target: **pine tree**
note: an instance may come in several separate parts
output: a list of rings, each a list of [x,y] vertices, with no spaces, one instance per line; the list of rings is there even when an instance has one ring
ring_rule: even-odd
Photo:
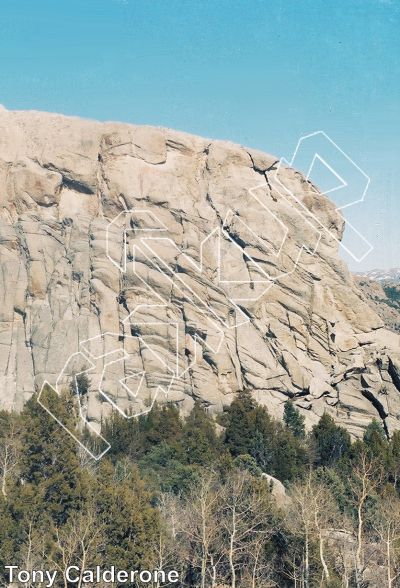
[[[156,402],[151,411],[145,415],[139,418],[139,427],[142,440],[142,444],[145,451],[151,450],[156,445],[165,442],[171,443],[180,441],[183,427],[183,422],[178,409],[171,403],[160,405]]]
[[[86,372],[83,372],[73,377],[70,386],[70,392],[73,397],[78,394],[82,397],[88,394],[90,388],[91,382]]]
[[[19,545],[18,526],[12,516],[12,503],[1,498],[0,499],[0,518],[1,522],[0,529],[0,579],[4,585],[6,585],[5,576],[5,566],[10,564],[10,562],[15,562],[18,553]]]
[[[182,438],[183,426],[183,422],[178,408],[173,403],[169,402],[168,404],[162,406],[160,413],[160,421],[158,427],[159,433],[163,440],[171,444],[172,443],[180,442]]]
[[[306,447],[299,440],[295,438],[291,430],[284,427],[278,422],[277,432],[274,441],[274,459],[271,473],[281,481],[286,482],[294,480],[299,477],[302,477],[306,473],[309,459]]]
[[[312,435],[316,445],[319,465],[326,466],[332,466],[348,451],[351,445],[351,439],[350,435],[345,428],[338,426],[333,419],[325,412],[320,419],[317,425],[313,426],[312,431]]]
[[[256,409],[256,405],[249,391],[242,391],[234,400],[231,404],[228,410],[229,418],[228,416],[225,437],[225,441],[233,457],[249,453],[254,432],[252,424],[251,413]]]
[[[287,428],[291,430],[295,438],[301,440],[305,438],[305,416],[300,414],[299,410],[294,404],[292,400],[288,400],[284,406],[284,421]]]
[[[373,455],[378,458],[386,459],[387,455],[388,445],[387,439],[383,427],[374,417],[371,422],[367,427],[364,433],[363,440],[366,445],[370,450]]]
[[[255,458],[248,454],[240,455],[233,460],[233,463],[235,467],[242,471],[246,471],[252,476],[257,478],[261,478],[262,474],[262,470],[258,466]]]
[[[274,459],[274,453],[272,448],[272,444],[266,440],[261,431],[257,429],[254,434],[249,450],[250,455],[255,458],[256,462],[263,472],[267,473],[271,470]]]
[[[219,446],[214,421],[207,413],[203,404],[197,400],[191,412],[185,422],[183,434],[183,442],[189,464],[210,465],[212,460],[216,458]]]
[[[79,504],[84,498],[87,489],[85,476],[79,467],[79,462],[77,452],[78,446],[76,442],[38,402],[34,395],[25,406],[22,415],[22,426],[20,473],[23,484],[20,490],[20,505],[23,511],[29,503],[32,508],[39,508],[48,513],[57,524],[65,522],[71,510],[79,508]],[[58,416],[60,422],[68,423],[72,430],[75,424],[71,415],[72,410],[67,398],[61,398],[48,386],[42,393],[46,398],[46,404],[54,415]]]
[[[142,437],[140,431],[139,419],[135,418],[127,418],[118,411],[114,409],[111,414],[103,424],[101,432],[102,436],[107,440],[111,447],[107,456],[115,462],[122,457],[128,457],[132,459],[138,459],[144,452]]]
[[[103,566],[113,565],[120,569],[149,569],[152,553],[158,539],[161,522],[159,512],[156,508],[151,505],[152,496],[145,488],[143,482],[140,478],[137,468],[131,466],[130,475],[125,476],[120,482],[110,461],[103,457],[98,474],[97,492],[95,494],[96,507],[105,526],[104,530],[107,539],[103,559]]]

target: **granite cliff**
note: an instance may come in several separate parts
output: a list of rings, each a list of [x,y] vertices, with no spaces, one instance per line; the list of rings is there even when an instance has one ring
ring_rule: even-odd
[[[61,390],[79,370],[90,370],[91,389],[82,400],[85,416],[97,422],[108,413],[113,403],[122,410],[143,410],[156,395],[162,403],[167,397],[187,412],[198,397],[215,413],[231,401],[237,391],[246,386],[275,415],[282,416],[284,402],[291,396],[306,416],[309,427],[326,411],[357,436],[374,416],[383,420],[389,432],[400,427],[400,337],[385,329],[380,317],[363,301],[358,285],[337,253],[345,222],[333,203],[294,169],[281,167],[279,190],[273,177],[278,165],[277,158],[227,142],[204,139],[168,129],[90,121],[39,112],[12,112],[0,110],[0,407],[19,410],[45,379]]]

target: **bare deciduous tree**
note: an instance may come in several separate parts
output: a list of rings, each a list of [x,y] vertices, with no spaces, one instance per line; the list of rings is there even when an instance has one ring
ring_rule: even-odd
[[[260,547],[260,542],[264,543],[271,534],[271,528],[269,524],[269,514],[264,493],[252,487],[252,478],[246,471],[240,471],[229,478],[223,488],[223,515],[222,522],[224,533],[225,548],[228,559],[230,575],[231,588],[236,588],[237,582],[238,569],[243,573],[247,562],[251,561],[253,584],[255,588],[260,571],[265,564],[260,556],[254,559],[254,548]]]
[[[221,545],[221,525],[220,520],[221,498],[221,488],[217,481],[217,476],[213,471],[202,473],[199,483],[194,486],[190,495],[190,502],[186,503],[183,510],[180,514],[178,521],[179,534],[191,544],[191,550],[187,552],[187,556],[190,560],[190,565],[199,568],[201,588],[205,588],[207,575],[210,575],[212,588],[216,586],[218,571],[218,566],[223,556]]]
[[[301,567],[302,582],[306,588],[310,585],[310,547],[311,541],[318,546],[318,555],[322,570],[322,575],[319,585],[323,586],[331,580],[331,575],[328,564],[328,559],[326,551],[326,544],[330,536],[331,531],[335,529],[340,519],[339,511],[331,492],[327,486],[310,473],[305,481],[298,482],[292,485],[290,493],[292,501],[287,510],[286,522],[292,533],[302,536],[303,540],[303,549],[302,562],[300,566],[296,563],[298,559],[294,558],[291,565],[292,577],[296,583],[299,573],[298,568]]]
[[[14,419],[12,419],[9,429],[0,440],[0,463],[1,485],[1,491],[5,499],[7,499],[7,485],[9,476],[16,473],[18,464],[20,445],[20,430],[16,425]]]
[[[386,565],[386,574],[387,588],[392,588],[398,585],[397,581],[400,577],[400,505],[398,500],[391,498],[387,498],[381,501],[377,515],[373,526],[380,540],[382,554]]]
[[[363,578],[370,559],[365,557],[364,541],[365,525],[369,515],[366,511],[366,505],[367,499],[371,496],[382,481],[383,477],[383,472],[377,463],[364,452],[360,457],[359,461],[353,469],[351,478],[349,476],[349,484],[353,495],[352,502],[357,511],[356,530],[356,548],[354,556],[355,566],[355,582],[357,588],[362,588]]]
[[[67,582],[65,578],[65,573],[66,569],[69,565],[76,564],[80,570],[77,588],[81,588],[83,579],[83,571],[88,568],[95,565],[98,555],[99,549],[103,542],[104,538],[104,525],[100,519],[94,504],[90,504],[84,510],[72,513],[66,524],[60,528],[56,527],[55,532],[56,537],[55,546],[55,552],[51,562],[62,572],[65,588],[67,588]]]
[[[306,485],[298,483],[292,486],[290,494],[292,501],[288,509],[286,520],[288,527],[293,533],[301,535],[303,539],[302,576],[303,584],[305,588],[309,588],[310,548],[310,544],[315,524],[315,511],[311,486],[311,475]],[[297,566],[293,565],[293,574],[297,576],[296,570]]]
[[[164,521],[164,526],[160,527],[158,544],[154,547],[154,558],[153,569],[162,570],[167,568],[174,569],[177,563],[185,550],[176,540],[178,531],[179,508],[179,497],[170,492],[161,494],[158,504]],[[161,584],[159,578],[157,577],[155,588],[159,588],[166,584]]]
[[[23,530],[21,542],[20,556],[21,566],[24,570],[30,571],[30,580],[28,583],[29,588],[34,585],[39,586],[44,585],[37,581],[33,582],[32,571],[35,570],[44,570],[46,559],[46,533],[37,517],[26,515],[23,519]]]

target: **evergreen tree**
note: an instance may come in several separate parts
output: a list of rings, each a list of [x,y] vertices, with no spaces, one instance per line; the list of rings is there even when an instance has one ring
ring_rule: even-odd
[[[233,460],[233,463],[235,467],[242,471],[246,471],[252,476],[258,478],[262,477],[262,471],[257,465],[255,458],[247,454],[243,455],[240,455]]]
[[[289,482],[304,476],[308,468],[309,461],[307,449],[294,436],[290,429],[279,427],[274,442],[274,459],[272,471],[273,475],[283,482]]]
[[[122,457],[128,457],[132,459],[137,459],[142,455],[144,450],[139,425],[139,420],[136,418],[127,418],[118,411],[114,409],[111,414],[105,421],[102,426],[102,434],[111,446],[107,456],[114,461],[118,460]]]
[[[219,442],[216,433],[215,423],[206,411],[204,405],[197,399],[192,410],[185,422],[183,433],[183,443],[186,451],[187,459],[189,464],[210,465],[213,460],[218,456]]]
[[[20,541],[18,535],[19,529],[12,515],[12,502],[4,500],[4,497],[0,497],[0,519],[1,523],[0,528],[0,578],[3,584],[6,585],[5,576],[5,566],[10,564],[10,562],[14,562],[18,554]]]
[[[367,427],[364,433],[363,440],[365,444],[369,449],[374,456],[378,458],[385,459],[387,458],[388,443],[383,427],[374,417],[371,422]]]
[[[114,468],[107,458],[102,458],[98,475],[97,491],[94,496],[99,514],[105,525],[105,532],[107,539],[103,560],[104,567],[113,565],[120,569],[151,569],[151,557],[159,536],[161,522],[159,512],[156,508],[151,505],[152,496],[145,488],[137,470],[133,465],[129,474],[120,481],[116,478]]]
[[[172,403],[170,402],[162,406],[160,413],[160,419],[158,429],[163,441],[170,443],[178,443],[182,440],[183,426],[183,421],[179,409]]]
[[[299,410],[294,404],[292,400],[288,400],[284,406],[284,422],[287,428],[291,430],[295,438],[301,440],[305,438],[305,416],[300,414]]]
[[[313,426],[312,431],[313,440],[315,441],[319,465],[326,466],[331,466],[337,462],[348,450],[351,444],[351,438],[346,429],[335,424],[334,419],[324,412],[317,425]]]
[[[20,476],[23,484],[19,491],[20,495],[20,508],[24,511],[29,503],[32,508],[41,508],[50,515],[57,524],[65,522],[71,509],[78,509],[80,502],[84,499],[87,488],[85,476],[80,469],[77,451],[77,443],[43,407],[38,402],[34,395],[25,406],[21,417],[22,421]],[[73,411],[67,397],[60,398],[49,386],[43,390],[42,395],[53,414],[57,416],[61,422],[66,423],[72,431],[76,426],[71,415]]]
[[[250,443],[249,454],[255,458],[259,467],[266,473],[271,473],[273,469],[273,465],[275,457],[275,438],[277,429],[266,408],[260,405],[256,405],[250,416],[251,420],[251,425],[254,432]]]
[[[139,418],[139,429],[142,440],[142,444],[144,451],[150,450],[156,445],[160,443],[166,442],[170,443],[177,442],[181,439],[183,424],[179,411],[172,403],[165,404],[161,406],[156,402],[151,411]]]
[[[182,445],[174,446],[164,442],[156,446],[141,459],[138,464],[139,470],[146,480],[149,487],[155,491],[179,493],[185,494],[191,484],[197,478],[198,470],[197,465],[187,465],[187,456]]]
[[[254,457],[258,465],[265,474],[271,471],[275,456],[272,448],[271,443],[267,442],[260,430],[256,430],[253,437],[249,450],[249,454]]]
[[[225,441],[233,457],[249,453],[254,432],[252,424],[251,413],[254,412],[256,406],[254,401],[251,396],[250,392],[245,390],[239,394],[233,401],[228,409],[228,415],[225,437]]]
[[[82,397],[88,394],[90,388],[91,382],[86,372],[82,372],[75,376],[73,376],[70,386],[70,392],[73,397],[78,394]]]

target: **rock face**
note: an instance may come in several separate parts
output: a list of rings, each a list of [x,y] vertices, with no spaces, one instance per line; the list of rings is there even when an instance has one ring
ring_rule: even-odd
[[[226,142],[208,140],[167,129],[88,121],[39,112],[10,112],[0,108],[0,398],[2,408],[18,410],[45,379],[60,390],[78,371],[89,370],[91,388],[83,401],[86,417],[98,422],[115,405],[121,410],[147,411],[155,397],[162,402],[168,397],[187,412],[198,397],[215,413],[231,402],[236,392],[246,386],[275,415],[282,417],[284,402],[291,396],[313,425],[326,410],[357,436],[374,416],[383,419],[389,432],[400,427],[400,338],[384,328],[382,321],[362,300],[358,287],[336,250],[345,224],[333,203],[308,183],[300,172],[290,168],[280,168],[281,187],[272,179],[278,164],[276,158]],[[315,219],[330,229],[326,232]],[[299,200],[290,199],[288,190]]]

